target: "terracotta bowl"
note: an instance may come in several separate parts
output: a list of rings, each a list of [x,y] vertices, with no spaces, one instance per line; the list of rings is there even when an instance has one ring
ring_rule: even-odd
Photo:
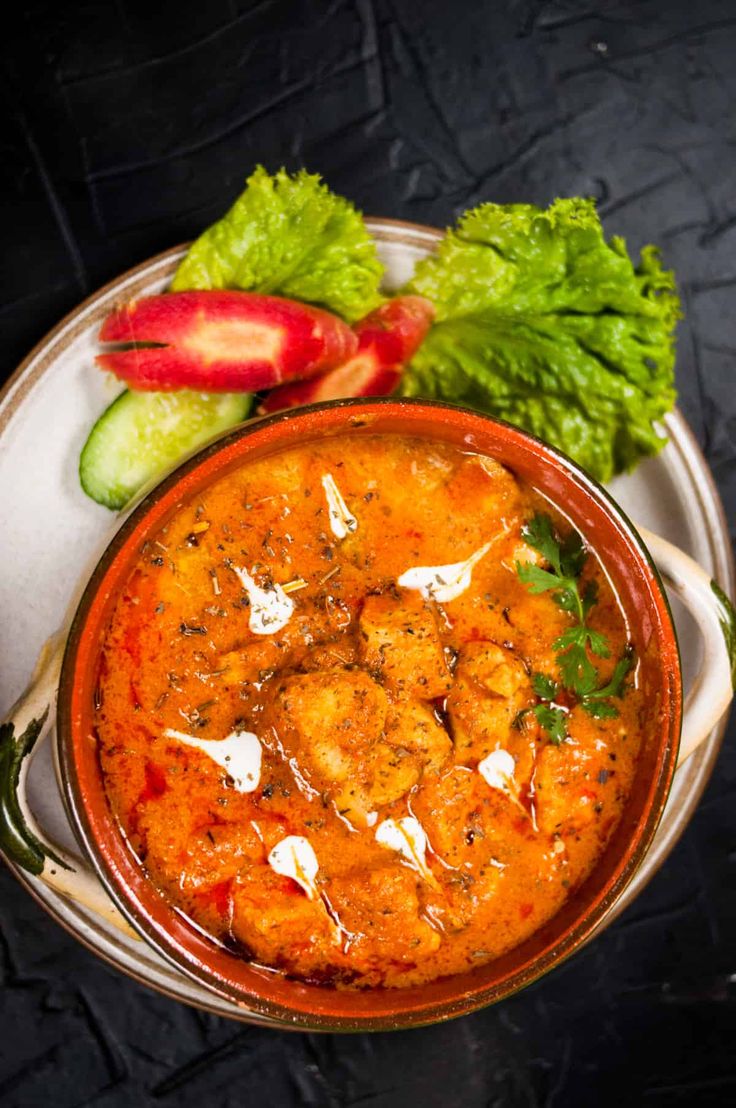
[[[107,893],[139,934],[181,970],[255,1015],[296,1027],[329,1030],[389,1029],[425,1024],[469,1012],[514,993],[569,957],[596,929],[640,866],[661,818],[677,762],[682,718],[682,680],[676,635],[660,576],[641,537],[608,494],[565,456],[512,426],[464,409],[429,402],[390,400],[344,401],[289,412],[245,424],[187,461],[140,501],[108,547],[86,587],[74,618],[63,661],[58,700],[58,752],[62,785],[70,819]],[[92,726],[98,652],[116,599],[147,537],[159,530],[182,503],[237,466],[299,444],[346,433],[354,436],[396,434],[416,436],[491,455],[550,498],[599,553],[627,612],[649,706],[640,761],[631,795],[619,827],[590,877],[552,920],[528,940],[502,958],[470,972],[409,989],[349,991],[307,985],[252,966],[205,936],[156,890],[121,835],[108,807]]]

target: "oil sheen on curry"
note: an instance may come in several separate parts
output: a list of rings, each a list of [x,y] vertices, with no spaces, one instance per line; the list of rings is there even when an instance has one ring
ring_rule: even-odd
[[[159,891],[212,938],[254,962],[305,980],[344,987],[412,985],[473,968],[513,948],[553,916],[592,869],[621,817],[637,762],[642,704],[624,614],[598,559],[545,500],[493,460],[430,441],[368,435],[327,439],[240,466],[183,507],[142,551],[115,608],[101,651],[95,723],[108,799],[127,839]]]

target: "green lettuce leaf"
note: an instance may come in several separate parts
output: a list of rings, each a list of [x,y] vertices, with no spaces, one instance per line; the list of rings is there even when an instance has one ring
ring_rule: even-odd
[[[172,290],[233,288],[283,296],[326,307],[351,322],[368,313],[382,301],[379,290],[383,269],[360,213],[350,202],[332,193],[317,176],[301,171],[292,177],[283,169],[272,176],[258,166],[247,182],[245,190],[224,217],[205,231],[192,245],[173,278]]]
[[[484,204],[462,216],[456,228],[447,232],[436,254],[419,263],[407,290],[430,298],[437,308],[437,321],[405,375],[400,389],[404,395],[434,397],[466,404],[512,422],[560,448],[601,481],[632,467],[643,457],[656,453],[666,441],[653,424],[674,405],[674,326],[681,312],[672,273],[662,270],[655,247],[645,247],[635,268],[620,237],[606,242],[593,200],[558,199],[546,211],[529,204]]]

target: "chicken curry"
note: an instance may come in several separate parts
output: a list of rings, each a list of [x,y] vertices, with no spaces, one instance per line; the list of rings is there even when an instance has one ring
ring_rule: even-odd
[[[600,561],[549,503],[492,459],[429,440],[369,435],[329,438],[239,466],[182,507],[143,549],[118,599],[101,647],[95,703],[96,734],[108,801],[131,848],[160,892],[210,937],[252,961],[307,981],[344,987],[412,985],[468,970],[515,947],[555,914],[591,871],[621,817],[638,759],[642,699],[624,613]]]

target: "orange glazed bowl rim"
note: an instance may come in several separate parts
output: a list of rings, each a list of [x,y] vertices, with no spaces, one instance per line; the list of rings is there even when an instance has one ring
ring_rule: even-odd
[[[517,992],[565,960],[592,936],[640,867],[662,816],[676,767],[682,716],[682,679],[676,633],[662,581],[640,535],[609,493],[563,453],[509,424],[469,409],[434,401],[380,398],[340,400],[294,409],[245,423],[194,454],[142,498],[125,520],[94,569],[74,616],[63,662],[57,710],[58,759],[63,796],[73,828],[108,894],[140,936],[178,969],[239,1006],[242,1011],[296,1029],[334,1031],[388,1030],[432,1023],[468,1013]],[[207,936],[158,892],[129,847],[108,805],[92,727],[97,653],[116,597],[144,542],[186,501],[221,476],[245,462],[331,435],[393,434],[441,441],[496,458],[543,492],[582,533],[598,553],[617,590],[629,598],[624,607],[633,630],[647,645],[647,655],[655,680],[656,720],[647,728],[637,777],[619,826],[587,879],[553,918],[521,944],[498,959],[465,973],[406,988],[343,989],[306,984],[248,962]]]

